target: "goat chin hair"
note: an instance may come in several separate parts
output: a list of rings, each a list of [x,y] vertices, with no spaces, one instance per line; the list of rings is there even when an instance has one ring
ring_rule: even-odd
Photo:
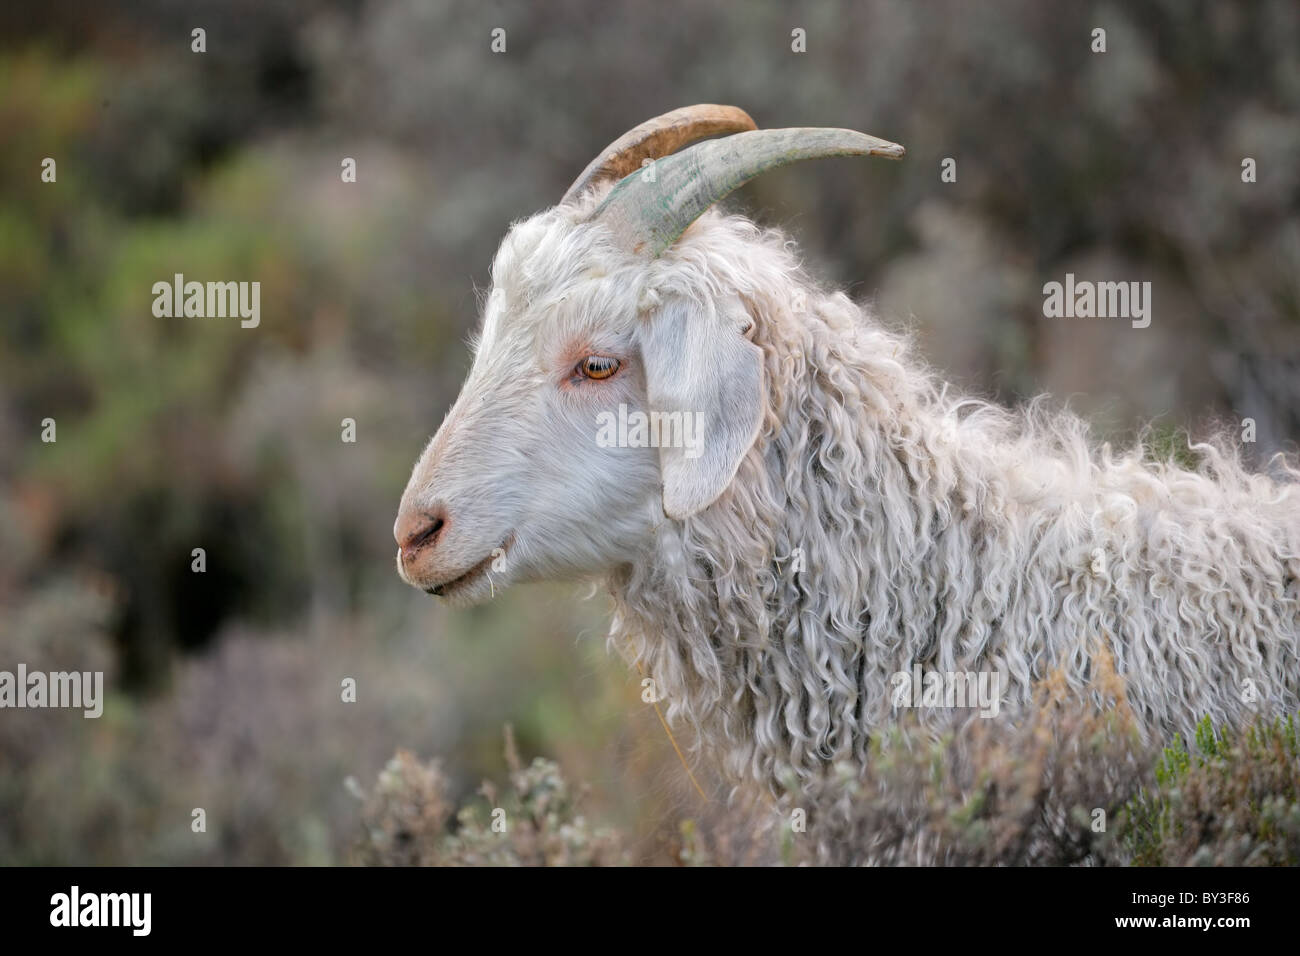
[[[891,676],[920,666],[928,671],[1000,673],[1004,715],[1029,702],[1035,684],[1059,671],[1072,693],[1093,697],[1098,652],[1110,655],[1143,738],[1191,733],[1203,715],[1227,726],[1297,708],[1300,649],[1300,475],[1293,460],[1275,457],[1267,474],[1247,471],[1226,434],[1192,446],[1194,469],[1155,455],[1148,440],[1119,452],[1091,440],[1083,420],[1036,399],[1016,411],[956,392],[923,365],[906,337],[888,330],[842,293],[821,290],[806,276],[783,234],[713,210],[700,219],[672,252],[675,292],[705,298],[724,290],[744,297],[754,318],[753,340],[765,353],[766,401],[762,429],[727,491],[714,505],[683,521],[664,521],[644,558],[610,576],[615,612],[609,644],[652,674],[672,719],[695,729],[695,748],[714,751],[729,776],[779,789],[777,781],[809,778],[841,760],[865,767],[870,737],[893,717]],[[935,727],[955,719],[949,708],[919,709],[916,716]]]

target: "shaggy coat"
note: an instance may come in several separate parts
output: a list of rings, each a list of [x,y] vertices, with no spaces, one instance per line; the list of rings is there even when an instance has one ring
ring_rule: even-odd
[[[755,322],[751,339],[763,352],[766,388],[762,428],[729,488],[713,506],[682,521],[662,520],[644,554],[609,575],[617,611],[609,642],[654,675],[671,718],[687,719],[735,777],[767,783],[820,773],[832,761],[866,762],[869,736],[889,720],[896,672],[997,672],[1005,676],[1003,707],[1027,701],[1036,682],[1060,668],[1072,689],[1085,693],[1098,648],[1107,648],[1126,683],[1129,703],[1145,735],[1189,734],[1205,714],[1221,725],[1297,709],[1300,666],[1300,472],[1278,458],[1271,477],[1246,471],[1226,442],[1194,446],[1198,468],[1152,459],[1141,445],[1121,454],[1093,446],[1080,419],[1036,402],[1015,412],[953,391],[924,367],[905,338],[886,330],[843,294],[822,292],[806,277],[780,233],[710,212],[670,251],[658,280],[660,291],[707,303],[738,294]],[[937,724],[953,715],[937,709],[920,715]]]

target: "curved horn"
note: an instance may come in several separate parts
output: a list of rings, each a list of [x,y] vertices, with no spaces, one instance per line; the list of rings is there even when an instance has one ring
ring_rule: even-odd
[[[756,129],[756,124],[746,112],[734,106],[701,104],[677,109],[642,123],[618,138],[598,154],[568,189],[561,202],[569,201],[600,181],[620,179],[640,166],[644,158],[657,159],[672,153],[683,146],[710,136]]]
[[[658,257],[709,207],[760,173],[802,160],[845,155],[880,156],[899,160],[905,153],[903,146],[852,130],[827,128],[791,128],[745,132],[703,143],[654,162],[653,182],[645,174],[631,173],[619,181],[589,219],[604,221],[630,250]]]

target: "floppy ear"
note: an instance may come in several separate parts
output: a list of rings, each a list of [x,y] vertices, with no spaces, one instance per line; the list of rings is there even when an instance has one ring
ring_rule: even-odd
[[[714,502],[730,484],[743,458],[755,440],[762,420],[763,370],[761,350],[744,336],[753,321],[738,299],[721,303],[668,303],[642,326],[640,338],[650,413],[681,413],[685,442],[669,443],[662,428],[659,452],[665,514],[678,520],[694,515]]]

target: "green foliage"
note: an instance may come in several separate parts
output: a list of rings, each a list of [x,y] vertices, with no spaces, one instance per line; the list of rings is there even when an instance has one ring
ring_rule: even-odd
[[[1180,467],[1190,469],[1195,468],[1198,464],[1198,455],[1191,449],[1189,436],[1185,429],[1180,429],[1166,423],[1150,425],[1144,436],[1147,460],[1164,463],[1171,462]]]
[[[1300,749],[1297,745],[1295,714],[1260,722],[1237,734],[1215,728],[1208,716],[1199,723],[1192,748],[1177,738],[1163,751],[1155,768],[1155,785],[1135,796],[1124,809],[1124,847],[1135,865],[1300,865]]]

